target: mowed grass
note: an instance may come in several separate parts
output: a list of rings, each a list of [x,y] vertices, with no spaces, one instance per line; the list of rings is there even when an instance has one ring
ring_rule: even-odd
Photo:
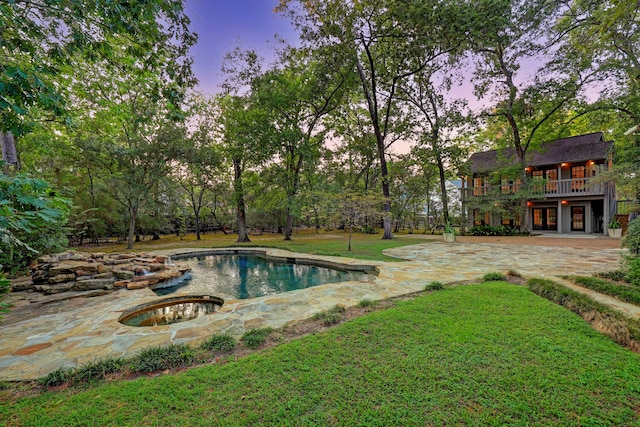
[[[142,426],[171,425],[292,425],[358,425],[367,426],[412,425],[640,425],[640,356],[619,346],[596,332],[577,315],[533,294],[525,288],[499,281],[442,290],[407,301],[398,301],[395,307],[356,318],[324,333],[305,337],[230,363],[205,366],[172,375],[109,383],[85,390],[67,390],[16,399],[6,397],[0,404],[0,421],[9,426],[36,425],[119,425]]]
[[[332,256],[338,256],[369,260],[397,261],[401,260],[383,255],[382,251],[386,249],[428,242],[441,239],[440,235],[420,234],[397,234],[395,239],[389,240],[381,240],[382,234],[368,234],[354,233],[352,238],[351,251],[348,250],[348,233],[340,231],[316,233],[312,231],[295,234],[291,241],[284,241],[282,234],[275,234],[251,235],[251,243],[236,243],[237,234],[203,234],[200,241],[196,240],[195,235],[191,234],[182,237],[169,235],[155,241],[147,240],[134,244],[133,252],[143,252],[156,250],[186,248],[245,247],[267,247],[283,249],[296,252]],[[83,246],[74,248],[81,251],[127,252],[125,243],[97,246]]]

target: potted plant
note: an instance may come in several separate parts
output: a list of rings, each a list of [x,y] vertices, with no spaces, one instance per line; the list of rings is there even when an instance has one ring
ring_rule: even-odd
[[[454,242],[455,240],[455,231],[453,227],[451,225],[448,221],[445,225],[443,233],[444,241],[447,242]]]
[[[608,228],[608,233],[609,237],[616,238],[620,238],[622,233],[622,226],[619,220],[618,220],[614,217],[609,221]]]

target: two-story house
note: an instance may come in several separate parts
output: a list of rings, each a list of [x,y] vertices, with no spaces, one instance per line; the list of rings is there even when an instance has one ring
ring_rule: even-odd
[[[607,233],[607,223],[615,213],[615,190],[613,184],[594,179],[603,171],[610,168],[613,142],[604,140],[602,132],[564,138],[542,144],[538,150],[528,152],[525,170],[528,185],[524,186],[518,159],[513,149],[488,151],[473,154],[467,164],[467,176],[463,176],[463,207],[469,220],[469,225],[505,225],[521,227],[525,220],[530,230],[563,233]]]

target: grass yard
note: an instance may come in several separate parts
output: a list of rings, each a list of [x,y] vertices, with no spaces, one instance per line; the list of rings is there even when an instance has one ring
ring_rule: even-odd
[[[578,316],[530,292],[527,288],[502,282],[490,282],[439,291],[397,303],[395,307],[356,318],[326,332],[310,336],[229,363],[199,367],[176,374],[96,385],[89,389],[71,389],[18,398],[4,396],[0,404],[0,423],[11,426],[34,425],[123,425],[140,426],[173,425],[353,425],[374,426],[407,425],[640,425],[640,356],[621,347],[595,331]]]
[[[278,248],[296,252],[330,256],[340,256],[366,260],[401,261],[401,260],[383,255],[381,251],[391,248],[427,242],[441,239],[440,235],[420,234],[396,234],[396,238],[392,240],[381,240],[381,234],[368,234],[354,233],[352,240],[352,250],[348,252],[348,233],[340,231],[319,233],[309,232],[295,234],[292,241],[284,241],[282,235],[278,234],[250,235],[252,242],[240,244],[235,242],[237,235],[233,234],[225,235],[221,233],[201,235],[203,240],[197,241],[192,234],[181,237],[173,236],[164,236],[159,240],[154,241],[148,240],[136,243],[132,251],[141,252],[165,249],[188,248],[205,248],[234,246],[239,247],[267,247]],[[126,252],[126,243],[97,246],[83,246],[75,249],[82,251]]]

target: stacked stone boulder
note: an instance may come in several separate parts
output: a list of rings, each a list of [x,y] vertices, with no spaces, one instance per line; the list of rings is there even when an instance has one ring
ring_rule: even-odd
[[[30,268],[31,272],[31,282],[22,282],[19,289],[14,286],[12,290],[26,290],[30,289],[47,294],[53,294],[70,291],[109,290],[116,288],[138,289],[177,279],[190,270],[189,265],[178,263],[172,263],[168,257],[129,253],[125,254],[90,253],[74,251],[67,251],[59,254],[41,256]]]

